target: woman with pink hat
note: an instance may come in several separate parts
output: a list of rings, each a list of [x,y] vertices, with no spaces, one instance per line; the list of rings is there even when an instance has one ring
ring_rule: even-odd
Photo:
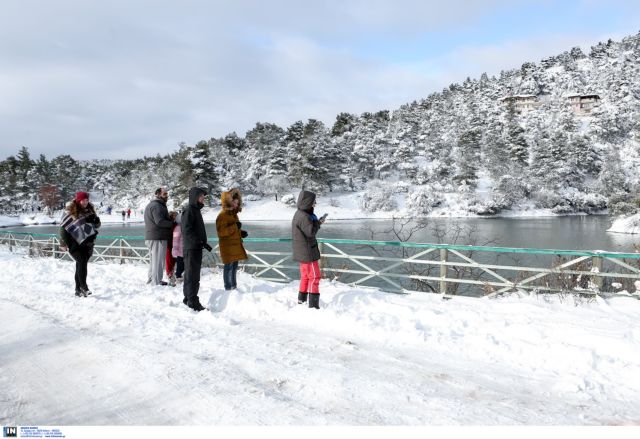
[[[79,297],[86,297],[91,294],[86,282],[87,276],[88,261],[92,256],[96,237],[101,223],[99,218],[96,214],[94,207],[89,201],[89,193],[80,191],[76,193],[74,199],[67,204],[66,210],[61,222],[60,233],[61,240],[65,244],[60,247],[65,251],[68,250],[73,259],[76,261],[75,274],[75,295]]]

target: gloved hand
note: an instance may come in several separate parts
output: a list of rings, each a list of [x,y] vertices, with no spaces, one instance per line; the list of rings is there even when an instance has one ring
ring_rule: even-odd
[[[212,247],[207,243],[204,243],[203,246],[203,248],[210,252],[212,251]]]
[[[246,238],[248,236],[248,232],[247,232],[243,230],[240,231],[241,235],[242,238]]]
[[[240,229],[242,228],[242,223],[238,221],[237,223],[236,221],[236,224],[239,230]]]
[[[97,222],[97,218],[96,214],[89,214],[85,219],[86,222],[89,223],[94,224]]]

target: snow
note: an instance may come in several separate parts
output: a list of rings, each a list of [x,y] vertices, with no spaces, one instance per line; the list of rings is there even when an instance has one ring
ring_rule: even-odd
[[[0,308],[4,323],[0,339],[0,418],[3,425],[554,425],[634,425],[640,418],[640,301],[628,296],[579,300],[571,296],[511,296],[495,299],[455,298],[444,302],[437,294],[398,295],[322,280],[321,311],[296,304],[297,284],[275,284],[239,272],[239,291],[224,292],[221,272],[204,268],[199,298],[211,311],[196,313],[183,306],[181,288],[146,286],[146,266],[90,263],[88,281],[95,294],[85,299],[73,295],[73,263],[51,259],[32,259],[0,250],[0,261],[6,274],[0,294]]]
[[[316,211],[320,214],[328,213],[331,220],[380,219],[388,219],[401,217],[408,218],[416,217],[416,213],[410,209],[406,202],[406,194],[402,193],[395,195],[397,209],[386,211],[378,211],[370,212],[361,209],[361,202],[364,192],[338,192],[318,195]],[[298,191],[290,194],[282,194],[276,202],[275,197],[266,197],[255,200],[244,200],[243,210],[240,215],[243,221],[290,221],[296,209],[295,204],[290,205],[283,202],[283,198],[289,195],[297,199]],[[426,217],[478,217],[475,213],[470,212],[467,205],[461,201],[458,193],[443,193],[443,206],[434,208],[428,214],[420,215]],[[17,217],[0,216],[0,227],[5,227],[29,225],[59,223],[63,213],[58,211],[52,217],[43,214],[35,215],[24,215]],[[550,209],[535,208],[534,202],[522,202],[517,209],[504,211],[495,216],[504,217],[551,217],[562,216],[553,213]],[[121,208],[114,208],[111,215],[107,214],[104,208],[99,213],[102,224],[123,224]],[[147,203],[143,203],[138,209],[132,209],[131,217],[125,219],[124,223],[143,224],[144,220],[143,213]],[[206,222],[214,222],[219,212],[219,207],[203,208],[203,216]],[[484,198],[488,196],[488,189],[492,184],[490,180],[480,180]],[[175,207],[171,204],[170,210]]]
[[[640,214],[636,214],[634,215],[617,218],[613,223],[611,227],[607,230],[608,232],[623,233],[632,234],[636,234],[640,233]]]

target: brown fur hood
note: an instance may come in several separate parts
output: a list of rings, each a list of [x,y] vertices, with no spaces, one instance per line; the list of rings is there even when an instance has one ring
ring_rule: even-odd
[[[238,188],[234,188],[227,192],[223,192],[221,195],[221,205],[223,210],[228,211],[235,211],[237,213],[242,211],[242,196]],[[239,200],[238,208],[235,210],[232,203],[234,198]]]
[[[86,209],[83,209],[81,205],[74,200],[72,200],[66,204],[66,209],[73,218],[77,219],[81,216],[87,216],[96,213],[94,206],[90,203],[88,203]]]

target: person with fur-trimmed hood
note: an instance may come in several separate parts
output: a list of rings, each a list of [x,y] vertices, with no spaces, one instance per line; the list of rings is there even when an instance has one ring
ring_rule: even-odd
[[[76,261],[75,272],[75,295],[79,297],[86,297],[92,294],[87,285],[88,263],[93,253],[95,241],[101,222],[97,215],[94,207],[89,201],[89,194],[86,192],[78,191],[73,200],[67,204],[65,213],[61,221],[60,233],[61,241],[65,244],[60,248],[64,251],[68,250],[73,259]]]
[[[316,203],[316,194],[312,192],[303,190],[299,194],[297,202],[297,210],[292,220],[293,260],[299,262],[300,274],[300,282],[298,298],[298,303],[301,304],[309,300],[309,308],[319,309],[319,285],[321,277],[318,261],[321,258],[316,235],[325,219],[318,219],[314,212],[314,207]]]
[[[200,273],[204,248],[211,253],[212,248],[207,242],[207,238],[204,221],[200,210],[204,207],[204,201],[207,194],[204,189],[197,187],[192,187],[189,191],[189,204],[183,211],[180,225],[183,242],[184,263],[185,267],[183,289],[184,296],[183,303],[197,312],[207,309],[200,303],[198,295],[200,283]]]
[[[237,288],[236,275],[238,267],[238,261],[247,259],[248,258],[242,242],[242,238],[246,238],[249,234],[244,230],[242,230],[242,225],[237,214],[242,211],[242,197],[239,189],[235,188],[227,192],[223,192],[221,196],[221,202],[222,210],[218,215],[216,221],[216,229],[219,240],[220,255],[224,265],[223,276],[225,290],[232,290]]]

